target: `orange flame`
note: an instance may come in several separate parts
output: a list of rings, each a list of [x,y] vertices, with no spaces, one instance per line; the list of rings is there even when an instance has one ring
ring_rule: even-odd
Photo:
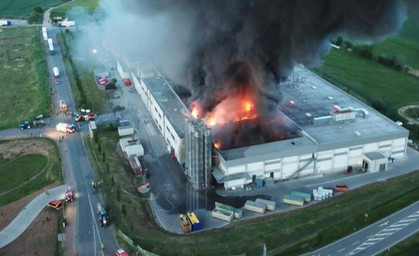
[[[191,113],[193,117],[198,118],[199,114],[199,107],[197,103],[198,102],[192,102],[191,107]]]
[[[221,145],[221,142],[220,141],[216,141],[215,143],[214,141],[214,147],[218,149],[220,149]]]
[[[229,97],[220,102],[211,112],[203,113],[196,101],[191,104],[191,114],[196,118],[202,118],[207,126],[212,127],[217,125],[221,125],[233,122],[238,122],[243,120],[247,120],[256,119],[258,116],[255,106],[254,100],[254,94],[249,91],[248,92],[240,93]]]
[[[198,111],[197,107],[193,107],[191,113],[196,119],[198,116]]]

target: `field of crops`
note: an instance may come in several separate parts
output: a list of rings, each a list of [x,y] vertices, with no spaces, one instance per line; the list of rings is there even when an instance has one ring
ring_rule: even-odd
[[[50,7],[58,5],[70,1],[68,0],[2,0],[0,3],[0,17],[9,18],[21,18],[25,19],[32,12],[33,8],[39,6],[43,8],[44,10]]]

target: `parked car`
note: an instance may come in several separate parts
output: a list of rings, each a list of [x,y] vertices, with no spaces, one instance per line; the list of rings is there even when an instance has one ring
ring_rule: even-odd
[[[115,251],[115,255],[118,256],[129,256],[127,252],[123,249],[119,249]]]
[[[63,208],[63,204],[61,200],[53,200],[49,202],[47,206],[54,209],[59,210]]]
[[[30,129],[31,127],[31,122],[29,121],[24,121],[23,123],[19,125],[19,128],[22,130],[26,129]]]
[[[76,116],[75,119],[76,122],[84,121],[95,120],[96,114],[94,113],[84,113],[86,114],[81,114]]]

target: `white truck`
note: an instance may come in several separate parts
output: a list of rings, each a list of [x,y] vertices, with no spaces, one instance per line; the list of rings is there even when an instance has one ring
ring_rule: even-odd
[[[54,48],[52,38],[48,38],[47,40],[49,48],[50,53],[52,54],[54,52]]]
[[[7,20],[0,20],[0,26],[11,26],[11,21]]]
[[[53,73],[54,77],[59,77],[59,71],[58,67],[53,67]]]
[[[44,41],[47,41],[48,40],[47,29],[46,27],[42,27],[42,33]]]
[[[72,27],[76,25],[75,21],[71,21],[65,20],[67,21],[58,22],[58,27]]]
[[[56,126],[56,130],[64,133],[73,133],[75,132],[75,128],[74,125],[73,125],[66,123],[58,123]]]
[[[134,133],[134,128],[130,121],[128,120],[120,120],[118,128],[118,132],[119,136],[123,137],[124,136],[133,135]]]

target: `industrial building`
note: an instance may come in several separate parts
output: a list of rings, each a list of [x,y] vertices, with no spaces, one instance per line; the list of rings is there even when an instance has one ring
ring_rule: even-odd
[[[237,189],[258,179],[272,178],[283,181],[304,176],[344,171],[349,166],[358,167],[370,172],[386,171],[388,162],[403,158],[406,154],[408,135],[408,131],[391,120],[301,66],[297,66],[288,81],[279,84],[283,99],[279,107],[286,116],[285,119],[289,126],[296,127],[300,131],[298,136],[290,139],[232,149],[217,151],[218,164],[212,167],[212,175],[218,183],[223,184],[225,189]],[[186,139],[186,128],[190,132],[189,136],[202,128],[192,128],[190,120],[194,119],[167,80],[152,68],[139,67],[135,62],[127,65],[137,91],[167,143],[169,152],[173,154],[184,168],[195,189],[208,186],[208,162],[193,152],[197,148],[202,152],[209,152],[205,148],[210,137],[204,130],[198,132],[200,139]],[[118,72],[127,73],[118,61]],[[199,143],[194,148],[193,143]]]

